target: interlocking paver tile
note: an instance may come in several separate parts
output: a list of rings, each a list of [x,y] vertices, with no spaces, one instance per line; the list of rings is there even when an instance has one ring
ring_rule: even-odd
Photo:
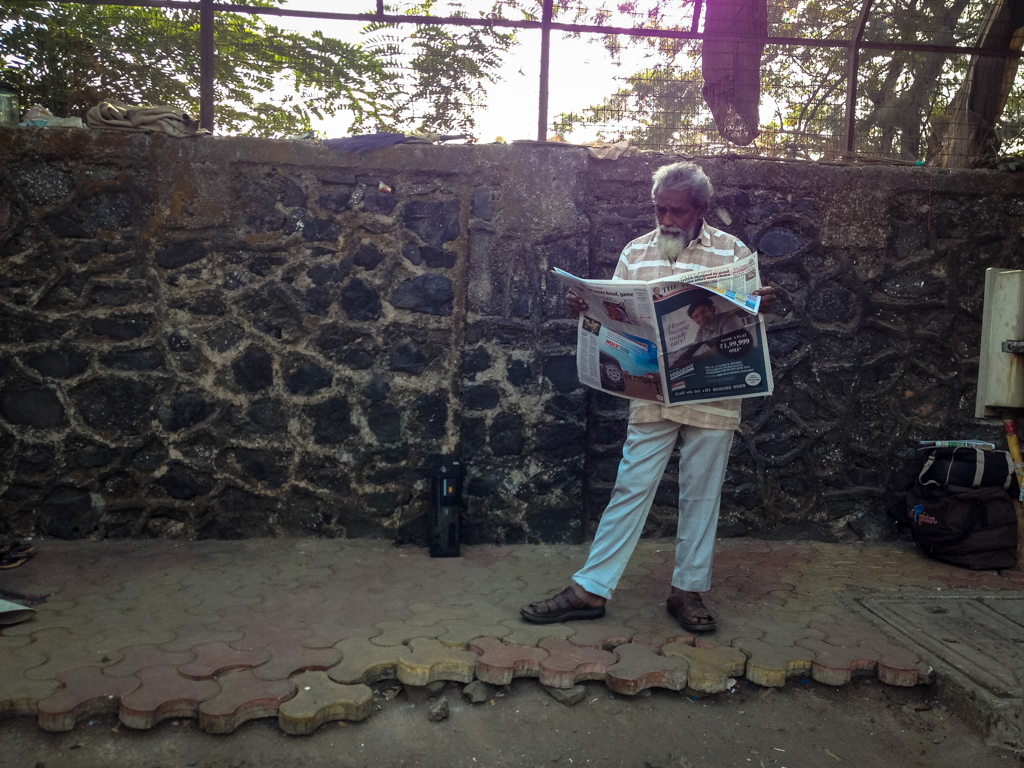
[[[870,648],[878,653],[877,668],[878,679],[882,682],[893,686],[908,687],[916,685],[919,681],[919,659],[918,655],[900,646],[891,643],[879,632],[878,632],[862,641],[861,648],[866,649]]]
[[[437,635],[437,639],[446,646],[456,648],[464,648],[475,638],[486,636],[503,637],[512,631],[509,627],[503,624],[487,624],[482,621],[464,620],[447,620],[442,623],[444,631]]]
[[[507,643],[532,647],[536,646],[543,640],[553,638],[560,638],[564,639],[570,637],[574,634],[574,629],[566,624],[557,624],[539,625],[528,623],[521,619],[513,619],[501,623],[512,630],[502,638]]]
[[[549,655],[540,662],[539,680],[544,685],[555,688],[571,688],[578,682],[586,680],[600,680],[604,679],[607,668],[616,661],[616,656],[607,651],[577,646],[564,639],[548,638],[539,642],[538,647],[547,651]]]
[[[147,729],[164,719],[197,717],[199,704],[216,696],[221,688],[214,680],[195,680],[183,676],[173,667],[152,667],[138,671],[137,676],[143,683],[132,692],[122,697],[119,713],[120,720],[124,725],[136,729]]]
[[[746,655],[738,649],[726,646],[711,648],[697,648],[684,643],[670,643],[662,647],[662,654],[669,657],[685,658],[689,662],[688,679],[688,686],[697,692],[715,693],[727,690],[735,683],[735,678],[743,675],[746,665]]]
[[[400,658],[396,672],[398,680],[407,685],[424,686],[438,680],[448,680],[468,683],[474,679],[477,656],[474,652],[449,648],[433,638],[415,638],[409,642],[410,653]]]
[[[157,645],[175,640],[175,635],[173,631],[159,632],[152,632],[142,628],[132,627],[123,627],[114,629],[109,629],[103,633],[103,639],[88,646],[89,650],[102,653],[119,652],[136,645]]]
[[[283,626],[276,624],[273,620],[260,616],[236,627],[243,633],[243,637],[228,644],[233,648],[244,651],[257,650],[272,644],[287,642],[298,645],[310,635],[309,628],[301,626]]]
[[[398,664],[401,659],[412,652],[405,646],[378,646],[363,638],[351,638],[340,642],[335,646],[341,653],[341,661],[326,671],[333,681],[344,684],[353,684],[357,683],[370,684],[382,679],[395,678]]]
[[[319,622],[311,624],[306,627],[308,634],[302,639],[301,644],[305,647],[313,649],[322,649],[332,647],[338,643],[351,638],[368,639],[378,637],[382,631],[379,627],[361,624],[352,624],[340,619],[326,619]]]
[[[383,621],[376,626],[380,629],[380,633],[372,638],[371,642],[377,645],[386,646],[403,645],[416,638],[431,638],[435,639],[447,629],[442,625],[413,626],[403,621]]]
[[[89,622],[89,617],[83,612],[76,612],[74,602],[44,602],[34,606],[34,611],[31,621],[4,627],[2,635],[11,637],[28,636],[39,630],[49,628],[62,628],[69,629],[82,626]]]
[[[215,642],[230,643],[242,639],[242,632],[235,630],[216,630],[206,625],[194,623],[188,623],[175,628],[175,638],[168,642],[160,644],[163,649],[170,651],[187,651],[196,646]]]
[[[198,707],[200,728],[209,733],[222,734],[231,733],[242,723],[252,719],[277,716],[281,704],[295,696],[297,692],[297,685],[288,679],[264,680],[256,677],[250,669],[221,674],[215,679],[221,690],[215,697],[203,701]]]
[[[279,726],[285,732],[294,735],[302,735],[311,733],[324,723],[340,720],[359,721],[369,716],[372,710],[372,691],[365,684],[347,685],[335,683],[324,672],[305,672],[292,679],[298,689],[295,697],[280,705],[278,715]]]
[[[155,645],[137,645],[123,649],[121,660],[102,669],[103,674],[112,677],[124,677],[134,675],[141,669],[157,666],[169,666],[174,667],[191,662],[197,657],[190,651],[168,651],[163,647]]]
[[[810,650],[814,656],[810,675],[819,682],[835,686],[840,686],[850,681],[853,672],[858,671],[875,672],[881,652],[869,646],[865,647],[835,645],[821,640],[800,640],[797,644]]]
[[[635,629],[611,622],[604,619],[584,622],[577,622],[573,624],[574,634],[568,638],[571,643],[578,646],[609,650],[613,647],[628,643],[636,632]]]
[[[256,667],[270,659],[270,653],[265,649],[246,651],[238,650],[225,643],[209,643],[193,646],[191,650],[197,656],[194,660],[178,668],[182,675],[196,680],[211,679],[230,670]]]
[[[342,653],[335,648],[319,649],[305,648],[293,640],[279,640],[265,645],[264,649],[270,653],[270,660],[254,668],[253,673],[257,678],[264,680],[272,680],[285,679],[299,672],[306,671],[325,671],[341,661]]]
[[[741,638],[734,641],[734,646],[747,656],[745,675],[747,679],[756,684],[767,687],[784,687],[787,677],[810,675],[815,653],[809,649],[793,645],[777,645],[747,638]]]
[[[96,635],[73,635],[67,628],[48,628],[32,633],[30,643],[9,649],[13,656],[46,656],[52,651],[57,651],[72,646],[83,646],[102,641],[102,636]]]
[[[56,732],[71,731],[80,718],[102,713],[118,711],[121,697],[137,689],[141,684],[141,680],[134,676],[116,678],[104,675],[102,668],[89,666],[71,669],[56,675],[64,687],[53,695],[39,701],[37,708],[39,725],[44,730]]]
[[[647,688],[659,687],[677,691],[686,686],[687,680],[688,661],[684,658],[664,657],[647,645],[628,643],[616,647],[613,652],[617,660],[612,665],[607,667],[605,678],[606,685],[615,692],[624,695],[634,695]]]
[[[57,692],[62,687],[55,679],[31,680],[25,676],[25,669],[21,660],[15,659],[0,666],[0,715],[35,715],[38,701],[47,698]]]
[[[58,674],[77,667],[90,666],[102,667],[116,663],[121,659],[122,655],[117,651],[96,651],[73,644],[58,647],[47,651],[44,663],[27,670],[24,676],[34,680],[43,680],[56,678]]]
[[[514,677],[539,677],[541,660],[548,656],[548,650],[506,644],[496,637],[478,637],[469,644],[470,650],[478,654],[475,669],[476,678],[493,685],[508,685]]]

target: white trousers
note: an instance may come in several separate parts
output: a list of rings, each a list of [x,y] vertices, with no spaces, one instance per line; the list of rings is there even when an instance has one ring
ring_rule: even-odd
[[[681,436],[679,467],[679,511],[672,585],[686,591],[704,592],[710,588],[713,550],[723,484],[733,436],[733,430],[708,430],[664,420],[660,422],[629,425],[613,493],[602,517],[585,565],[572,579],[590,593],[610,598],[636,546],[677,438]]]

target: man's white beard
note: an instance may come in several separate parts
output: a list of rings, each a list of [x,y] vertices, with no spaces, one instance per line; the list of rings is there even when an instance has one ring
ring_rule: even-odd
[[[675,262],[678,258],[685,250],[689,243],[685,234],[676,228],[665,228],[659,227],[658,233],[654,245],[658,257],[671,263]]]

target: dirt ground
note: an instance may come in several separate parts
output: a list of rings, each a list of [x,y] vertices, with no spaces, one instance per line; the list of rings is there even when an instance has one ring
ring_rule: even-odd
[[[250,721],[228,736],[206,735],[193,720],[163,721],[149,731],[134,732],[118,724],[112,713],[83,723],[65,735],[42,732],[29,717],[0,720],[0,768],[44,768],[129,766],[133,768],[236,768],[259,766],[402,766],[408,768],[519,766],[624,766],[640,768],[716,768],[720,766],[750,766],[754,768],[819,768],[825,766],[955,768],[1014,767],[1024,764],[1012,751],[986,746],[982,737],[936,701],[933,687],[893,688],[865,678],[838,689],[793,679],[785,689],[764,689],[742,681],[730,692],[698,699],[663,690],[648,690],[635,697],[618,696],[599,683],[586,684],[586,698],[571,707],[553,700],[534,679],[519,679],[507,688],[493,688],[490,701],[474,705],[461,695],[462,685],[450,683],[433,695],[425,689],[405,690],[396,682],[374,685],[377,711],[367,720],[353,724],[327,723],[311,736],[293,737],[280,733],[274,719]],[[427,712],[438,695],[449,700],[449,719],[431,723]]]

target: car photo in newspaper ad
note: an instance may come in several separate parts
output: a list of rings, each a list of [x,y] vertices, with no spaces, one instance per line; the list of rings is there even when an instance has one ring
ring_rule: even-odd
[[[610,393],[624,397],[664,402],[664,397],[658,361],[658,352],[655,344],[649,340],[615,331],[590,316],[583,316],[581,336],[589,336],[592,343],[582,343],[578,347],[591,355],[597,350],[597,382],[592,379],[593,365],[583,366],[583,383]]]
[[[766,341],[763,323],[759,315],[744,311],[725,298],[702,288],[681,286],[682,290],[657,292],[653,297],[655,314],[665,356],[665,371],[668,389],[667,402],[671,404],[721,398],[749,397],[770,394],[772,390],[771,374],[766,352]]]

